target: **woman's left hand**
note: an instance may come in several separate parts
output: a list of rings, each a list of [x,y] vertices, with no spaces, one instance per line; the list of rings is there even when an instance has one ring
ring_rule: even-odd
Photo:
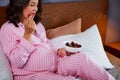
[[[57,55],[62,58],[65,56],[69,56],[71,54],[64,49],[66,48],[60,48],[59,50],[58,48]]]

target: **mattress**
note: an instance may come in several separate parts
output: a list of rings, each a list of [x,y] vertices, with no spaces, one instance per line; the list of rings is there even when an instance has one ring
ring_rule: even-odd
[[[114,66],[114,68],[107,70],[110,74],[116,78],[116,80],[120,80],[120,58],[117,57],[107,52],[106,53],[110,61]]]

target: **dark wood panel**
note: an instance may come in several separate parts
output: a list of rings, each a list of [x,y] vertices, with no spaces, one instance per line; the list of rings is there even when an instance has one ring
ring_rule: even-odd
[[[6,7],[0,7],[0,28],[2,24],[7,20],[6,17]]]
[[[109,52],[117,57],[119,57],[120,59],[120,41],[115,41],[117,42],[111,42],[106,44],[105,46],[105,50]]]

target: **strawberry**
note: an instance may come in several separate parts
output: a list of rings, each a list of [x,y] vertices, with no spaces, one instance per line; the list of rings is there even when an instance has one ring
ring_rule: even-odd
[[[65,45],[71,47],[77,48],[81,47],[81,45],[72,41],[70,43],[68,42],[67,41]]]

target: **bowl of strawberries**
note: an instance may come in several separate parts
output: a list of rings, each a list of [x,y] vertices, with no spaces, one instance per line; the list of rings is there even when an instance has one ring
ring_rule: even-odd
[[[76,53],[80,52],[81,48],[82,50],[82,45],[80,43],[72,41],[66,41],[65,43],[65,47],[66,51],[67,51],[71,53]]]

